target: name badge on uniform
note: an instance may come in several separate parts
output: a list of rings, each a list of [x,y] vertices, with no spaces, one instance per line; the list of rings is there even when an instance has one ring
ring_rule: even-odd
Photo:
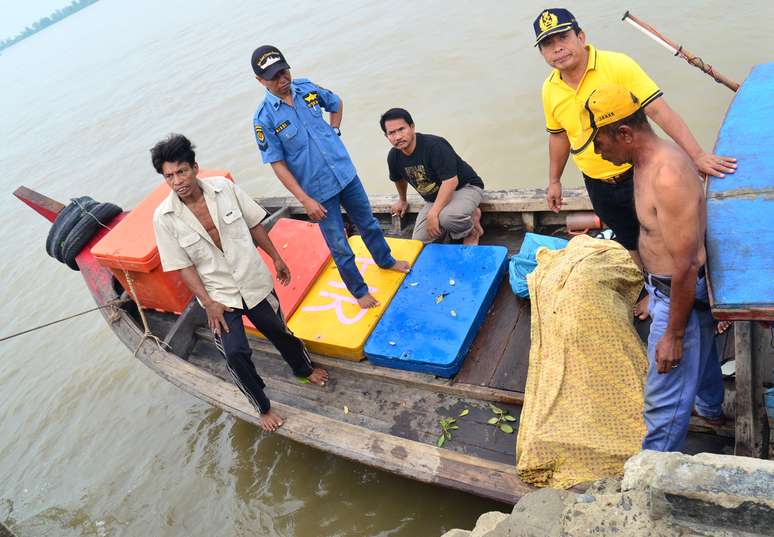
[[[286,120],[281,123],[275,128],[275,133],[278,134],[287,128],[291,124],[289,120]]]

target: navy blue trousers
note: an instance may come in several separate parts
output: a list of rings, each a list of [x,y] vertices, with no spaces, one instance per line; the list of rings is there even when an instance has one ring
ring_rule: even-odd
[[[269,399],[264,393],[265,383],[258,373],[251,358],[252,352],[249,346],[241,317],[245,314],[253,324],[277,349],[293,371],[294,375],[307,378],[313,370],[309,354],[302,341],[293,335],[287,327],[276,295],[273,290],[265,299],[249,310],[243,300],[243,308],[235,308],[230,312],[224,312],[224,318],[229,328],[228,332],[215,337],[216,345],[226,360],[228,368],[236,384],[255,408],[262,414],[267,413],[271,407]]]

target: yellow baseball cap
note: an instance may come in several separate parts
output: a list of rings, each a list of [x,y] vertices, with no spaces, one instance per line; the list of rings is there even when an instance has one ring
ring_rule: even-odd
[[[622,120],[636,113],[641,108],[638,98],[623,86],[611,84],[605,84],[594,90],[588,98],[580,114],[581,127],[584,131],[591,130],[589,138],[580,148],[571,150],[573,154],[580,153],[593,141],[600,128]]]

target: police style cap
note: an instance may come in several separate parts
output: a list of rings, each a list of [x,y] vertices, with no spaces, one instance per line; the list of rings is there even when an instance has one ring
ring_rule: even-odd
[[[283,55],[276,47],[269,45],[263,45],[255,50],[252,55],[251,62],[252,67],[256,75],[264,80],[271,80],[282,70],[290,68]]]
[[[581,153],[594,139],[600,128],[622,120],[636,113],[641,108],[639,100],[627,89],[619,85],[605,84],[593,91],[588,98],[580,114],[581,127],[585,130],[592,130],[589,138],[580,148],[571,150],[573,154]]]
[[[535,47],[544,39],[550,36],[558,33],[562,33],[571,29],[580,29],[575,17],[566,9],[562,8],[550,8],[543,11],[535,20],[533,24],[536,37]]]

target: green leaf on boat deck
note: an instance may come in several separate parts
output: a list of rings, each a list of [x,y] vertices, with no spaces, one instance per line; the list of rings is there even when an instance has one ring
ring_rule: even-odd
[[[470,409],[466,408],[460,412],[459,417],[463,417],[469,414],[469,410]]]
[[[447,424],[451,424],[456,422],[457,420],[454,418],[448,418],[447,420]]]
[[[516,420],[516,418],[514,416],[508,415],[506,415],[504,416],[505,420],[513,422],[517,421]]]
[[[304,384],[310,384],[311,382],[308,378],[302,377],[296,377],[299,383]]]
[[[445,433],[442,433],[438,438],[436,444],[439,448],[443,446],[446,440]]]
[[[494,418],[490,418],[487,423],[493,425],[497,424],[499,421],[500,420],[496,417],[492,417]]]
[[[504,432],[505,433],[510,434],[514,432],[513,427],[507,424],[504,423],[500,425],[500,430]]]
[[[498,414],[496,415],[501,415],[505,414],[505,411],[491,404],[489,405],[493,413]]]
[[[347,405],[344,405],[343,410],[345,415],[349,414],[349,409]]]
[[[436,296],[435,303],[438,304],[443,301],[445,297],[449,294],[448,292],[444,292]]]
[[[452,433],[448,431],[447,431],[444,433],[447,439],[450,440],[452,439]]]
[[[451,430],[456,430],[460,428],[458,425],[453,425],[448,428]]]

